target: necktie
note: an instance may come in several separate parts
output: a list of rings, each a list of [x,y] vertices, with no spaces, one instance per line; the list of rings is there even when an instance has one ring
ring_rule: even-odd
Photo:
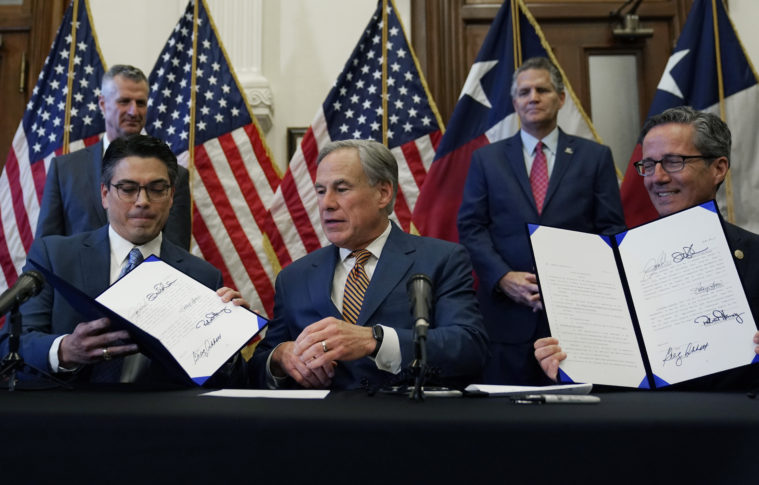
[[[129,253],[127,259],[127,263],[119,275],[119,279],[128,273],[132,270],[143,261],[144,258],[138,248],[134,247]]]
[[[354,324],[357,322],[366,290],[369,284],[369,279],[363,266],[372,254],[367,250],[363,249],[351,253],[356,259],[354,266],[350,272],[346,282],[343,300],[343,315],[346,321]]]
[[[542,212],[544,200],[546,195],[548,184],[548,174],[546,157],[543,151],[544,146],[542,142],[538,142],[534,159],[530,175],[530,182],[537,209],[539,214]]]
[[[150,363],[150,359],[140,353],[126,356],[120,364],[120,379],[117,377],[122,383],[136,382],[140,376],[145,373]],[[119,279],[131,271],[142,262],[144,258],[138,248],[134,247],[129,253],[127,259],[127,263],[121,272]]]

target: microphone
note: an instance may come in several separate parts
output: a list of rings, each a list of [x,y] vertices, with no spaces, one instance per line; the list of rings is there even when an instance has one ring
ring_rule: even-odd
[[[14,285],[0,295],[0,315],[7,313],[16,303],[21,304],[40,293],[44,286],[45,280],[40,272],[34,270],[30,270],[21,274]]]
[[[426,334],[430,324],[431,297],[432,293],[432,281],[426,274],[415,274],[409,280],[407,284],[407,289],[411,306],[411,310],[414,321],[414,340],[426,338]]]

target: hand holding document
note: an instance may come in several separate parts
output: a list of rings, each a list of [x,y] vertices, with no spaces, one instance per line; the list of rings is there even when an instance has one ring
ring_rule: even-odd
[[[612,238],[541,226],[531,226],[531,239],[540,286],[552,336],[557,338],[568,357],[560,365],[560,380],[633,387],[661,387],[748,364],[756,358],[752,340],[756,327],[713,201],[621,233]]]
[[[126,328],[143,353],[171,370],[178,367],[196,384],[201,385],[240,349],[268,324],[266,319],[240,306],[223,302],[216,292],[155,257],[151,256],[93,300],[49,272],[43,270],[48,280],[81,314],[106,316],[111,318],[114,328]]]

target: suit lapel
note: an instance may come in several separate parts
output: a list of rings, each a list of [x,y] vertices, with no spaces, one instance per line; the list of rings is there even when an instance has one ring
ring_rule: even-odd
[[[520,135],[518,131],[516,135],[507,140],[506,147],[506,160],[507,164],[511,170],[515,179],[522,190],[524,196],[529,203],[535,210],[537,216],[537,211],[528,176],[525,166],[525,162],[522,143]]]
[[[408,236],[399,229],[394,223],[392,227],[391,232],[386,242],[366,293],[364,299],[357,323],[363,326],[377,310],[390,293],[406,276],[413,262],[415,249],[406,242]]]
[[[107,212],[102,206],[102,200],[100,188],[101,183],[100,183],[102,167],[103,143],[102,138],[101,141],[87,148],[90,152],[93,161],[90,174],[90,181],[89,186],[95,188],[94,193],[91,192],[93,199],[93,207],[97,208],[95,212],[98,220],[98,227],[107,224]]]
[[[561,181],[570,166],[575,151],[574,140],[568,137],[559,128],[559,134],[556,153],[553,170],[549,179],[549,184],[543,206],[543,211],[545,211],[552,197],[557,191]]]
[[[314,262],[308,273],[305,276],[310,299],[315,311],[319,314],[342,319],[341,311],[336,307],[331,298],[332,281],[334,276],[335,267],[339,259],[339,251],[336,246],[330,245],[327,250],[321,251],[321,258]]]
[[[93,232],[82,241],[83,250],[79,252],[78,256],[80,260],[78,266],[82,272],[83,290],[88,295],[92,297],[97,296],[110,286],[110,246],[108,234],[108,226],[106,225]]]

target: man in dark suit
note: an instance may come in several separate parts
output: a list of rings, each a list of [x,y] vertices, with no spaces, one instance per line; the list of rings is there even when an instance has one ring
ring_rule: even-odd
[[[490,339],[490,356],[483,378],[484,382],[498,384],[540,384],[545,378],[532,355],[532,342],[548,333],[534,271],[534,265],[525,223],[533,223],[595,233],[613,233],[625,229],[616,174],[609,148],[589,140],[565,134],[557,125],[558,110],[563,106],[565,95],[561,74],[547,58],[531,58],[514,72],[511,90],[513,104],[522,126],[520,134],[477,150],[473,155],[458,216],[458,229],[461,242],[468,250],[479,280],[477,295]]]
[[[640,138],[642,142],[642,160],[635,164],[638,173],[642,177],[650,198],[660,216],[665,216],[714,199],[729,170],[731,147],[731,134],[727,125],[716,115],[698,111],[686,106],[669,109],[649,119],[644,126]],[[759,317],[759,236],[732,224],[725,223],[725,233],[754,318]],[[678,387],[710,389],[749,388],[759,383],[759,366],[754,365],[723,372],[684,383]],[[534,355],[547,376],[556,381],[559,363],[568,356],[561,348],[557,339],[550,337],[536,340]],[[759,331],[753,341],[759,345]],[[755,350],[759,354],[759,346]]]
[[[96,297],[125,272],[131,258],[138,260],[155,253],[169,264],[218,292],[222,300],[245,304],[238,292],[222,286],[221,273],[208,263],[190,254],[162,236],[162,230],[171,209],[178,164],[169,147],[159,140],[149,136],[135,135],[113,141],[104,155],[101,179],[101,201],[108,214],[109,224],[96,230],[69,236],[54,235],[35,239],[29,254],[25,270],[34,269],[30,261],[35,262],[83,291],[90,297]],[[127,331],[111,329],[109,319],[87,321],[47,284],[41,293],[22,305],[23,329],[20,353],[26,363],[64,378],[70,377],[78,381],[118,381],[119,376],[105,373],[104,361],[119,360],[138,351],[136,344],[123,342],[129,338]],[[8,350],[7,324],[0,334],[0,353],[5,355]]]
[[[106,132],[102,140],[97,143],[63,156],[53,158],[49,168],[37,225],[36,238],[53,234],[70,235],[95,229],[109,223],[100,200],[100,180],[102,156],[109,143],[121,137],[140,133],[145,126],[148,96],[148,82],[143,72],[133,66],[115,65],[103,76],[99,104],[105,120]],[[179,166],[173,205],[164,232],[167,238],[184,249],[189,249],[191,234],[191,212],[188,170]]]
[[[319,154],[315,185],[323,230],[331,244],[296,261],[280,272],[276,281],[274,315],[265,338],[252,359],[258,386],[278,387],[292,384],[312,388],[347,389],[391,383],[399,372],[412,362],[414,354],[412,339],[413,320],[407,290],[407,283],[414,274],[427,274],[433,281],[431,327],[427,335],[428,364],[444,384],[463,384],[472,382],[481,371],[486,357],[486,337],[472,287],[471,264],[464,248],[456,244],[406,234],[389,220],[398,188],[398,168],[392,153],[380,143],[366,140],[346,140],[329,143]]]

